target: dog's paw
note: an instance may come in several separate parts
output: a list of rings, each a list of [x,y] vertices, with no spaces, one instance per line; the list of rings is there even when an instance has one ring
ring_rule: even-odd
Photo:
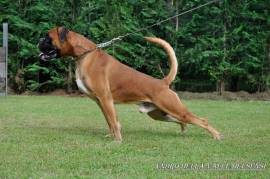
[[[180,124],[181,132],[185,132],[187,129],[187,124]]]
[[[113,141],[117,144],[121,144],[122,142],[122,140],[115,140]]]
[[[217,134],[213,134],[213,138],[216,140],[221,140],[222,139],[222,135],[219,133],[215,133]]]

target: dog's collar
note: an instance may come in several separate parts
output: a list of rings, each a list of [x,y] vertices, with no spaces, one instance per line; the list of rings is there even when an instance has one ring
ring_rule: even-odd
[[[82,57],[84,57],[88,54],[93,52],[99,48],[97,47],[96,46],[95,48],[88,50],[84,52],[76,58],[78,59],[76,60],[80,60],[84,58]]]

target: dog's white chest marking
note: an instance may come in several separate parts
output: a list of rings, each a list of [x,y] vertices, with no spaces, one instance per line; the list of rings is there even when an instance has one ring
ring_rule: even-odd
[[[83,82],[80,78],[79,71],[77,67],[76,72],[76,83],[80,91],[81,91],[86,94],[90,95],[90,93],[88,89],[86,87]]]
[[[78,78],[77,77],[76,82],[78,87],[83,93],[90,94],[86,87],[85,86],[83,82],[83,81]]]

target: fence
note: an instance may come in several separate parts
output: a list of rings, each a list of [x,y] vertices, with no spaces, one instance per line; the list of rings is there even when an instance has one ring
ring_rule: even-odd
[[[8,71],[7,67],[8,47],[8,25],[7,23],[3,23],[3,47],[0,47],[0,96],[6,96],[7,94],[8,85],[7,76],[7,71]]]
[[[1,47],[0,48],[0,96],[2,96],[6,95],[6,64],[5,53],[5,49]]]

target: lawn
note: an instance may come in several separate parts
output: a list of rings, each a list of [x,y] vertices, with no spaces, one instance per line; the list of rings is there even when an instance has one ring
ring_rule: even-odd
[[[266,178],[270,176],[269,164],[270,158],[270,101],[221,101],[199,100],[185,100],[184,102],[194,114],[204,117],[208,117],[210,123],[223,134],[223,141],[214,141],[207,132],[195,126],[188,126],[187,132],[181,133],[177,124],[155,121],[137,111],[137,105],[117,105],[118,116],[122,126],[123,143],[118,145],[112,138],[105,137],[108,131],[106,122],[96,104],[92,101],[82,97],[32,96],[11,96],[9,97],[0,97],[0,178],[90,178],[137,178],[219,178]],[[161,163],[177,165],[174,169],[160,169]],[[264,165],[266,169],[256,170],[251,170],[255,164]],[[231,167],[235,165],[244,166],[242,170]],[[212,166],[195,169],[195,165]],[[226,170],[223,165],[229,165],[231,170]],[[180,166],[187,164],[191,170]]]

